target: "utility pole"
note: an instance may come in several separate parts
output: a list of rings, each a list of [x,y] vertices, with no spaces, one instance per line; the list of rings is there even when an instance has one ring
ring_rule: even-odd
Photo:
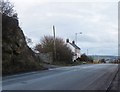
[[[55,26],[53,24],[53,29],[54,41],[54,52],[53,57],[53,61],[56,61],[56,43],[55,30]]]

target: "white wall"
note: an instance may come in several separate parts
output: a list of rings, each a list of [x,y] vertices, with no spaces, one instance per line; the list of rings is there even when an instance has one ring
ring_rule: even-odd
[[[70,48],[74,54],[73,59],[73,61],[77,59],[79,57],[81,57],[80,50],[79,49],[75,49],[71,44],[67,43],[67,46],[70,47]]]

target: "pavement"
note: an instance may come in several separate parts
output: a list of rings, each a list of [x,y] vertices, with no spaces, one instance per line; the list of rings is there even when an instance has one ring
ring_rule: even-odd
[[[2,85],[2,89],[5,90],[108,90],[108,89],[116,74],[118,67],[118,65],[116,64],[84,64],[86,65],[70,66],[66,67],[52,68],[48,70],[33,72],[16,75],[11,76],[3,77]]]
[[[118,92],[120,92],[120,66],[118,66],[118,70],[114,78],[113,79],[113,80],[108,89],[108,92],[112,92],[116,90]]]

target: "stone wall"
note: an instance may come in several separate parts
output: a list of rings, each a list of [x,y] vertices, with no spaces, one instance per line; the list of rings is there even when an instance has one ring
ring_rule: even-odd
[[[52,55],[51,53],[37,53],[36,55],[38,56],[39,60],[41,60],[43,62],[51,64],[53,60]]]

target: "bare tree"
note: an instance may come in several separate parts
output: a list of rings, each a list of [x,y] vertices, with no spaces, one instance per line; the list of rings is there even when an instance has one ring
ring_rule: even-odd
[[[8,16],[12,17],[17,18],[17,14],[14,9],[14,5],[10,2],[8,0],[4,1],[5,0],[0,0],[0,13],[1,13]]]
[[[72,61],[72,52],[70,48],[68,47],[67,46],[63,39],[61,38],[56,37],[55,41],[56,43],[56,59],[58,62],[67,63],[71,63]],[[51,36],[44,36],[41,41],[40,43],[35,46],[35,50],[37,50],[42,53],[51,53],[49,52],[53,53],[53,57],[54,55],[54,38]]]

